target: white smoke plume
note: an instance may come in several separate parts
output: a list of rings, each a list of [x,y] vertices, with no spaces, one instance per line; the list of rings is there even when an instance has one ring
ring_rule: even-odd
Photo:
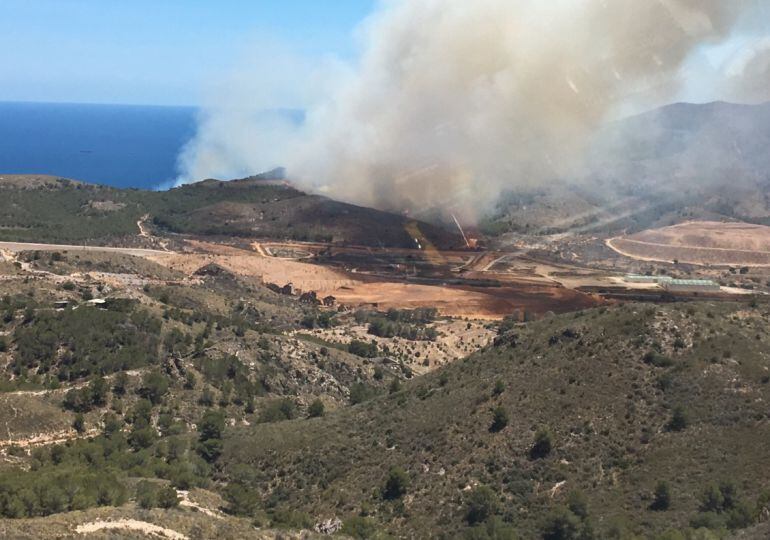
[[[181,160],[184,178],[232,177],[286,165],[290,178],[302,186],[345,200],[392,210],[418,210],[444,204],[457,206],[465,218],[492,203],[503,189],[513,186],[528,186],[571,175],[596,130],[609,119],[672,101],[683,85],[683,66],[697,48],[727,39],[744,17],[767,9],[769,0],[384,0],[361,30],[363,48],[358,64],[350,70],[333,69],[331,77],[309,79],[306,84],[321,89],[307,107],[305,120],[300,126],[274,121],[266,123],[243,111],[262,109],[264,104],[222,95],[222,105],[207,112]],[[743,70],[752,73],[752,91],[758,94],[767,83],[768,67],[764,48],[744,61]],[[736,66],[732,76],[741,77]]]

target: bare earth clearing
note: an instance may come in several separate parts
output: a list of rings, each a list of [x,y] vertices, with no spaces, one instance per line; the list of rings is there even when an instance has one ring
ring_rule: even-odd
[[[542,314],[550,311],[561,312],[590,307],[597,303],[596,299],[565,287],[553,280],[523,276],[507,276],[502,286],[488,287],[450,283],[438,280],[436,284],[415,283],[394,277],[381,276],[309,263],[303,253],[300,258],[277,257],[269,256],[272,246],[260,243],[251,249],[242,249],[217,243],[189,240],[185,243],[189,249],[181,252],[129,248],[15,243],[0,243],[0,248],[13,252],[33,250],[46,251],[70,251],[113,252],[142,257],[189,276],[206,264],[215,263],[238,275],[253,277],[268,283],[283,285],[290,283],[298,290],[315,292],[320,296],[332,295],[341,303],[352,307],[369,305],[380,309],[401,308],[436,307],[442,315],[478,319],[499,319],[516,311]],[[453,268],[455,264],[470,264],[493,254],[474,257],[472,253],[436,252],[432,257]],[[398,250],[398,254],[423,256],[425,252],[418,250]],[[281,255],[286,253],[287,245],[280,244]],[[479,277],[485,278],[483,271],[474,273]],[[353,247],[349,251],[356,252],[362,249]]]
[[[695,221],[654,230],[645,231],[626,237],[612,238],[606,242],[609,247],[622,255],[639,260],[669,262],[675,260],[685,263],[707,266],[770,266],[770,227],[744,223],[730,223]]]
[[[173,540],[186,540],[188,537],[173,530],[156,525],[148,522],[131,519],[121,519],[114,521],[96,521],[79,525],[76,528],[76,532],[80,534],[85,534],[94,533],[105,530],[139,531],[145,535],[166,538]]]
[[[430,324],[440,333],[435,341],[413,341],[400,338],[381,338],[369,334],[367,325],[360,325],[318,329],[307,332],[329,342],[348,344],[353,340],[376,341],[380,349],[387,347],[392,355],[416,360],[410,366],[415,373],[429,372],[443,365],[465,357],[491,342],[496,334],[493,328],[488,328],[489,324],[477,321],[447,320]]]
[[[517,310],[544,313],[548,311],[565,311],[589,307],[595,304],[595,299],[562,287],[555,282],[509,281],[502,287],[477,287],[458,285],[428,285],[346,271],[292,259],[264,256],[266,246],[262,244],[259,250],[252,251],[200,241],[187,242],[196,251],[185,253],[152,253],[147,258],[175,270],[190,274],[205,264],[216,263],[237,274],[259,278],[264,282],[282,285],[290,283],[298,290],[315,292],[320,296],[333,295],[339,303],[351,306],[370,305],[380,309],[401,308],[436,307],[442,315],[478,319],[499,319]]]

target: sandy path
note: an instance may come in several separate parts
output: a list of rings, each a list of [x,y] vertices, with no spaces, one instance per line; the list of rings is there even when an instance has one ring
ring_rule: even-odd
[[[102,252],[111,252],[137,256],[160,255],[169,254],[165,251],[140,248],[111,247],[101,246],[75,245],[13,242],[0,242],[0,249],[4,249],[12,252],[27,251],[79,251]]]
[[[91,429],[83,433],[78,433],[73,429],[44,434],[39,434],[28,437],[18,438],[10,438],[7,440],[0,440],[0,448],[8,446],[16,446],[24,448],[29,447],[50,445],[64,443],[72,440],[93,437],[100,433],[98,429]]]
[[[145,228],[144,229],[143,222],[145,221],[149,218],[149,214],[146,214],[140,218],[137,222],[137,226],[139,230],[139,236],[147,238],[151,237],[150,236]]]
[[[121,519],[116,521],[103,521],[99,520],[78,525],[75,530],[78,534],[86,534],[98,532],[104,530],[126,530],[139,531],[145,534],[173,540],[187,540],[188,537],[176,531],[169,529],[147,522],[131,519]]]
[[[210,517],[217,519],[223,519],[224,515],[205,507],[190,499],[190,494],[188,490],[177,490],[177,494],[180,499],[179,506],[185,507],[194,509]]]

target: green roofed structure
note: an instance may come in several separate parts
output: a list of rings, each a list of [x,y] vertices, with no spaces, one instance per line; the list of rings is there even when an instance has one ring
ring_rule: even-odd
[[[720,288],[719,284],[711,280],[687,279],[670,279],[660,284],[667,290],[674,292],[719,292]]]

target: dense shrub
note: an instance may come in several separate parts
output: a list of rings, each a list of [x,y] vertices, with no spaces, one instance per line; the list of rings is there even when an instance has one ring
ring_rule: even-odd
[[[497,512],[498,506],[498,498],[494,491],[487,486],[480,485],[468,494],[466,501],[466,508],[465,519],[471,525],[477,524],[483,522]]]
[[[408,474],[401,467],[395,467],[390,470],[382,491],[382,495],[384,499],[389,500],[397,499],[405,495],[409,486],[410,482]]]
[[[308,417],[313,418],[322,417],[325,412],[325,408],[323,403],[319,398],[311,403],[308,409]]]
[[[354,516],[344,521],[341,531],[343,535],[357,539],[365,539],[374,538],[377,533],[377,528],[376,524],[372,519],[360,516]]]
[[[143,508],[148,509],[158,507],[167,509],[178,506],[180,500],[175,489],[168,485],[159,485],[156,483],[148,481],[142,481],[137,485],[136,494],[136,500],[138,505]]]
[[[220,411],[207,410],[198,424],[199,440],[197,449],[200,456],[209,463],[216,461],[222,453],[222,437],[225,427],[225,421],[224,414]]]
[[[349,399],[350,403],[354,405],[361,403],[370,399],[376,395],[376,389],[362,382],[351,384]]]
[[[96,374],[105,374],[152,365],[157,361],[160,321],[143,310],[130,312],[99,309],[91,307],[83,307],[77,310],[53,311],[37,311],[28,323],[15,328],[14,337],[18,349],[13,368],[17,375],[29,369],[41,374],[56,370],[60,380],[74,380]]]
[[[101,505],[122,505],[126,499],[126,491],[113,472],[104,470],[93,471],[86,468],[69,465],[60,468],[48,467],[29,472],[10,471],[0,474],[0,515],[9,518],[20,518],[41,516],[73,510],[78,510]]]
[[[374,343],[369,343],[358,340],[353,340],[348,346],[348,351],[352,354],[362,357],[367,358],[372,358],[376,357],[379,353],[378,346]]]
[[[666,482],[660,481],[655,488],[653,501],[650,506],[651,509],[657,511],[664,511],[669,509],[671,504],[671,495],[669,486]]]
[[[667,356],[663,355],[656,351],[649,351],[644,355],[643,360],[646,363],[652,365],[656,367],[669,367],[673,365],[673,361]]]
[[[519,538],[514,527],[510,524],[506,523],[498,516],[492,516],[491,518],[464,531],[462,538],[465,540],[518,540]]]
[[[142,384],[138,391],[139,395],[150,401],[153,405],[157,405],[161,403],[169,388],[169,380],[158,371],[152,371],[143,376]]]
[[[672,416],[666,427],[670,431],[674,431],[676,432],[685,430],[689,424],[689,420],[685,410],[682,406],[676,406],[673,411]]]
[[[498,432],[503,430],[507,426],[509,422],[509,418],[508,413],[504,407],[501,405],[496,407],[493,411],[493,417],[492,422],[489,429],[492,432]]]
[[[287,398],[270,401],[260,413],[259,421],[263,423],[268,423],[277,422],[294,419],[297,413],[296,409],[296,405],[292,399]]]
[[[530,450],[530,457],[533,459],[541,459],[546,457],[551,453],[553,446],[553,438],[549,431],[545,429],[541,429],[537,431],[532,447]]]
[[[586,525],[582,519],[568,508],[559,506],[546,516],[541,527],[541,536],[543,540],[592,540],[594,537],[590,530],[586,530]]]
[[[722,482],[718,484],[713,483],[708,485],[703,491],[700,496],[699,514],[691,522],[692,527],[706,527],[712,529],[718,529],[726,527],[730,529],[738,529],[747,527],[754,523],[756,517],[754,509],[745,501],[740,498],[737,488],[732,482]]]
[[[400,337],[408,340],[417,341],[435,341],[438,336],[438,333],[435,328],[426,326],[404,323],[395,322],[383,317],[375,317],[370,319],[367,331],[369,334],[385,338]]]

